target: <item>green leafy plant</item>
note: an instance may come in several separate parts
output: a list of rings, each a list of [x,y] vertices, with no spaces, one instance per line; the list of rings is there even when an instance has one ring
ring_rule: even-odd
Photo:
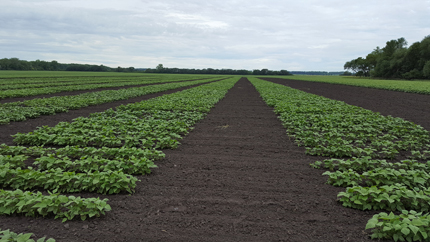
[[[51,238],[47,239],[47,241],[45,237],[35,240],[29,238],[33,235],[33,233],[29,233],[23,234],[24,233],[17,234],[9,230],[1,230],[0,228],[0,242],[55,242],[55,240]]]
[[[91,172],[98,171],[102,172],[120,170],[127,174],[138,174],[142,175],[151,173],[151,168],[157,167],[152,161],[146,158],[137,158],[133,156],[127,159],[120,159],[112,160],[101,158],[97,156],[83,156],[77,160],[71,160],[69,157],[60,155],[56,156],[57,155],[50,154],[50,155],[37,158],[33,164],[38,166],[38,170],[47,170],[59,168],[69,171],[82,172]]]
[[[341,192],[338,194],[339,200],[343,206],[364,210],[385,210],[392,211],[413,210],[423,212],[428,212],[430,208],[430,189],[428,188],[421,190],[412,190],[401,184],[395,184],[393,185],[387,185],[379,187],[374,186],[370,187],[362,187],[360,186],[348,187],[345,192]]]
[[[281,85],[272,83],[255,78],[249,78],[266,103],[273,107],[279,118],[289,134],[299,146],[306,146],[306,154],[338,158],[349,157],[365,157],[393,159],[397,157],[400,151],[412,149],[416,152],[425,152],[430,141],[430,133],[420,126],[402,119],[389,116],[384,116],[365,109],[297,90]],[[424,158],[423,154],[414,156]]]
[[[401,215],[396,215],[391,212],[390,214],[384,213],[380,213],[373,216],[368,222],[365,229],[372,229],[372,233],[371,238],[376,239],[394,239],[394,241],[429,241],[430,227],[429,229],[430,215],[428,214],[424,214],[411,210],[412,211],[403,210]]]
[[[15,169],[10,168],[9,164],[4,165],[0,165],[0,183],[15,189],[21,189],[23,190],[35,188],[41,188],[55,192],[75,192],[86,191],[106,194],[107,193],[111,194],[126,191],[133,194],[138,179],[132,176],[125,174],[120,171],[92,172],[84,173],[66,172],[59,168],[47,170],[48,171],[39,171],[31,169],[23,169],[19,168]]]
[[[75,217],[79,217],[83,220],[93,217],[98,217],[106,212],[111,210],[110,204],[107,204],[108,199],[90,198],[83,198],[71,196],[68,197],[63,195],[51,193],[47,197],[40,192],[34,193],[28,191],[24,192],[18,189],[13,191],[0,190],[0,215],[9,215],[15,213],[33,217],[38,215],[42,216],[55,215],[55,218],[62,218],[64,223],[64,221],[71,220]]]

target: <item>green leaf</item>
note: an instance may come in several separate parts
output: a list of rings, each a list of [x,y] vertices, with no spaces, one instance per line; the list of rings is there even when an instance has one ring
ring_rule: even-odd
[[[33,208],[43,208],[47,207],[50,203],[50,202],[49,200],[45,200],[41,202],[34,205]]]
[[[26,233],[28,234],[24,234],[20,236],[19,237],[17,240],[17,242],[27,242],[25,241],[29,240],[33,233]]]
[[[377,223],[378,223],[378,219],[377,218],[373,218],[371,219],[370,219],[366,225],[365,229],[367,230],[368,229],[375,228]]]
[[[100,181],[99,177],[96,177],[94,178],[92,183],[95,184],[99,183],[99,179]]]
[[[424,231],[420,230],[420,232],[425,240],[426,239],[428,238],[428,233]]]
[[[392,228],[387,226],[384,226],[383,229],[383,231],[387,231],[392,230]]]
[[[417,235],[417,233],[419,230],[419,228],[413,225],[410,225],[409,227],[415,235],[416,233]]]
[[[407,236],[410,232],[411,231],[407,228],[406,227],[402,228],[401,232],[405,235]]]

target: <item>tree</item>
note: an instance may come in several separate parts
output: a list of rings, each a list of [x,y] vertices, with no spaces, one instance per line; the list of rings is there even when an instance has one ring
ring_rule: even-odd
[[[156,68],[157,72],[162,72],[164,69],[163,64],[158,64]]]
[[[430,36],[427,36],[420,42],[413,43],[410,47],[407,47],[408,43],[403,37],[398,39],[387,41],[385,46],[382,48],[377,47],[374,51],[367,55],[365,59],[359,58],[346,62],[344,68],[352,71],[359,75],[387,78],[395,78],[414,79],[429,78],[428,73],[430,57]]]
[[[369,75],[372,66],[369,60],[368,60],[361,57],[358,58],[345,63],[344,68],[346,70],[351,70],[356,73],[357,76],[369,76],[370,74]]]
[[[430,78],[430,59],[429,62],[428,60],[424,66],[423,70],[423,74],[425,78]]]

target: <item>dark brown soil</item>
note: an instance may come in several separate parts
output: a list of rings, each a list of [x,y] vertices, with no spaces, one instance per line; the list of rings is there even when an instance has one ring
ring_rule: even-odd
[[[323,171],[310,168],[309,163],[323,158],[319,157],[305,156],[303,147],[298,147],[290,140],[280,122],[270,107],[266,106],[253,86],[245,79],[241,79],[213,109],[206,118],[196,125],[194,130],[183,139],[178,149],[165,151],[166,159],[157,162],[158,167],[151,175],[138,177],[141,181],[133,195],[120,195],[100,196],[108,198],[113,210],[103,217],[84,221],[70,221],[65,223],[48,218],[30,218],[19,216],[0,216],[0,228],[22,233],[33,232],[37,237],[48,236],[61,241],[370,241],[368,231],[364,231],[364,227],[375,211],[367,212],[344,208],[336,200],[337,192],[345,190],[325,184],[326,178],[321,175]],[[3,132],[13,133],[31,131],[38,125],[54,125],[63,119],[69,121],[73,117],[61,114],[41,119],[37,125],[31,123],[38,119],[28,121],[30,127],[26,127],[25,123],[16,123],[8,127],[12,130],[1,127],[1,143],[12,141]],[[327,92],[336,92],[347,86],[338,86],[338,89],[327,89]],[[87,197],[99,195],[91,194],[74,194]],[[363,92],[361,97],[364,101],[368,96]],[[384,94],[383,90],[377,90],[379,96]],[[371,95],[375,95],[372,89],[367,89]],[[104,110],[110,105],[106,104]]]

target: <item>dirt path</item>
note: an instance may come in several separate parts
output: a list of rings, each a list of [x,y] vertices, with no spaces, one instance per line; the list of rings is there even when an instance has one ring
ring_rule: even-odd
[[[285,130],[270,107],[266,106],[253,86],[245,79],[241,79],[215,107],[182,142],[178,149],[165,151],[167,158],[157,163],[158,167],[150,176],[138,177],[143,181],[138,184],[136,194],[130,195],[99,196],[109,198],[113,211],[101,218],[84,221],[73,221],[63,224],[57,220],[50,219],[18,217],[0,217],[0,228],[6,227],[19,232],[34,232],[40,237],[46,235],[61,241],[301,241],[371,241],[363,230],[367,220],[376,212],[366,212],[345,208],[336,202],[336,194],[344,188],[336,188],[325,184],[326,178],[321,175],[322,171],[310,168],[309,163],[319,158],[304,155],[304,149],[296,146],[287,136]],[[95,194],[80,194],[88,197]]]
[[[333,99],[343,101],[349,104],[365,108],[382,114],[383,115],[390,115],[394,117],[400,117],[404,119],[420,125],[430,131],[430,95],[419,94],[385,90],[361,87],[334,84],[294,80],[274,78],[261,78],[276,83],[286,85],[296,89]]]

